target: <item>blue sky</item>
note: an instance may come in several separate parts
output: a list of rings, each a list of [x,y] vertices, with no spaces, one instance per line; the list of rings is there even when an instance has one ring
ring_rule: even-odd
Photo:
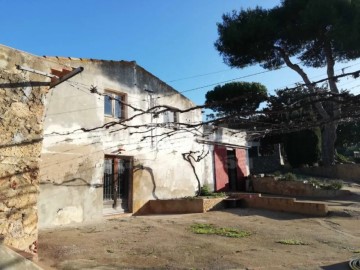
[[[133,0],[90,0],[56,1],[34,0],[0,0],[3,12],[0,18],[0,43],[12,47],[38,55],[63,56],[118,60],[134,60],[146,69],[184,94],[198,104],[203,104],[206,91],[213,89],[214,84],[257,73],[265,70],[257,66],[241,69],[231,69],[225,64],[213,45],[217,38],[217,30],[216,23],[221,21],[222,14],[243,8],[259,6],[270,8],[280,3],[280,0]],[[271,94],[274,89],[294,86],[293,83],[300,81],[300,77],[292,71],[282,69],[238,80],[262,82]],[[345,79],[340,82],[341,88],[352,88],[353,93],[360,93],[357,80]],[[351,66],[345,72],[360,69],[360,61],[335,66],[339,74],[341,68]],[[325,74],[324,70],[308,70],[310,77],[316,80],[323,78]],[[196,88],[201,89],[187,91]]]

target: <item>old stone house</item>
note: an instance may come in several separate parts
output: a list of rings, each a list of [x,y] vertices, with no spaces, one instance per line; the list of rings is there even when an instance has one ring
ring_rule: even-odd
[[[175,198],[194,195],[200,186],[208,185],[216,191],[244,190],[244,178],[248,173],[248,164],[245,134],[222,128],[202,126],[202,113],[190,100],[134,62],[55,57],[39,57],[0,45],[0,53],[2,109],[9,111],[0,118],[1,126],[6,132],[1,133],[3,146],[0,150],[1,181],[0,188],[0,233],[8,244],[24,250],[30,250],[37,238],[37,227],[41,228],[100,219],[105,215],[127,212],[137,214],[149,200]],[[64,78],[62,83],[50,88],[52,81]],[[80,68],[81,72],[70,78],[68,74]]]

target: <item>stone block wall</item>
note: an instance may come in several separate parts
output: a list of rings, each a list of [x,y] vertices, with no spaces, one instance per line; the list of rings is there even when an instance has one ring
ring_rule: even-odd
[[[265,177],[261,178],[252,178],[252,184],[254,192],[270,194],[278,195],[293,196],[317,197],[320,198],[331,198],[333,197],[349,195],[351,193],[346,190],[326,190],[317,188],[309,183],[304,183],[300,181],[280,181],[276,180],[272,177]]]
[[[360,164],[338,164],[336,165],[324,167],[313,167],[294,169],[293,171],[296,173],[304,174],[314,176],[332,178],[336,178],[344,180],[348,180],[360,182]]]
[[[41,151],[43,131],[42,127],[45,95],[48,87],[42,86],[35,86],[29,82],[34,79],[43,83],[47,79],[38,75],[33,76],[16,69],[15,64],[25,60],[20,52],[4,47],[0,47],[0,238],[5,244],[27,252],[36,252],[37,236],[37,207],[39,172],[39,163]]]
[[[301,202],[297,201],[293,198],[284,198],[268,197],[264,197],[258,196],[260,197],[248,198],[244,198],[246,207],[264,209],[276,211],[301,214],[313,216],[326,216],[328,212],[328,208],[327,204],[323,203],[311,202]]]

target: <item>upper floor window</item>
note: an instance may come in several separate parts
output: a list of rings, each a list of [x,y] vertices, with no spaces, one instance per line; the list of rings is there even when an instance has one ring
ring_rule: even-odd
[[[105,116],[122,119],[126,118],[126,106],[122,103],[126,103],[126,94],[122,93],[109,92],[105,92],[104,101],[104,112]]]
[[[178,127],[179,119],[179,112],[173,110],[169,110],[165,112],[164,113],[164,123],[165,123],[167,127],[172,127],[176,128]]]

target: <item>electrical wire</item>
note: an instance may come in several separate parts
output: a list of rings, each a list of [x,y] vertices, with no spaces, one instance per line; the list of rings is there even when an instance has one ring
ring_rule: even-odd
[[[342,78],[348,76],[354,76],[360,72],[360,70],[356,70],[358,71],[343,74],[335,76],[332,78],[328,78],[322,79],[311,83],[314,85],[320,82],[326,81],[330,79],[335,79]],[[139,109],[128,104],[123,103],[123,105],[130,106],[134,109],[141,111],[142,111],[142,113],[132,116],[134,118],[138,116],[143,115],[147,113],[151,113],[153,108],[152,108],[149,110],[145,111],[141,109]],[[188,110],[188,111],[198,109],[201,107],[205,107],[205,105],[200,105],[202,106],[196,106]],[[97,127],[91,128],[94,129],[100,129],[108,126],[106,123],[105,125]],[[90,94],[97,94],[101,96],[106,96],[106,94],[102,94],[97,91],[94,92]],[[119,123],[113,122],[112,125],[124,125],[123,122],[120,121]],[[298,87],[304,86],[304,84],[302,84],[293,89],[295,89]],[[84,131],[89,131],[89,129],[88,129]],[[75,130],[76,131],[80,129]],[[66,133],[69,134],[69,132]],[[228,102],[230,101],[225,101]]]
[[[233,69],[225,69],[227,70],[216,71],[203,74],[194,75],[190,76],[177,79],[175,79],[167,81],[165,82],[168,83],[174,82],[190,79],[201,77],[202,77],[206,76],[220,73],[230,71]]]

